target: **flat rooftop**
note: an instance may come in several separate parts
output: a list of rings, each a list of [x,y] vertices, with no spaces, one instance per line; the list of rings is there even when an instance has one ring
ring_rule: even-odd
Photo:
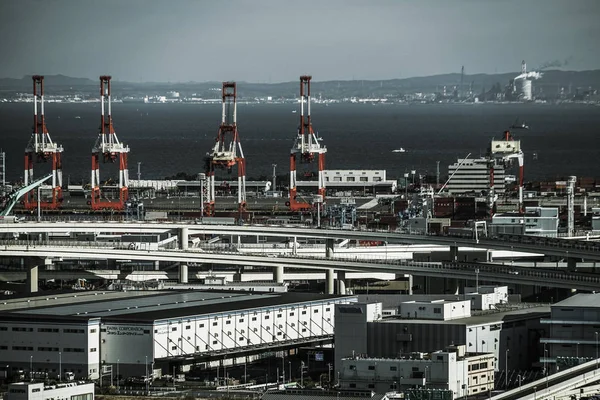
[[[39,296],[15,299],[9,304],[0,303],[0,320],[19,320],[28,319],[44,320],[89,319],[100,318],[104,321],[152,322],[156,320],[208,314],[232,312],[267,307],[274,307],[299,303],[357,297],[353,296],[345,296],[295,292],[273,293],[256,293],[222,290],[171,290],[162,291],[144,291],[116,292],[104,291],[73,293],[53,296]]]
[[[388,318],[375,322],[380,323],[390,323],[413,324],[431,324],[462,325],[469,326],[484,325],[494,323],[510,322],[516,320],[546,317],[550,315],[550,306],[538,306],[502,311],[492,312],[473,315],[468,317],[445,320],[421,319],[395,318]]]
[[[600,307],[600,293],[592,293],[590,294],[577,294],[559,302],[553,304],[553,307],[583,307],[596,308]]]

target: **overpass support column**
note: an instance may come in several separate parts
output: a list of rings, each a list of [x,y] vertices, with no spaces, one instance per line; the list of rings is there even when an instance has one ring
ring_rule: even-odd
[[[334,269],[330,268],[329,267],[326,271],[326,294],[334,294],[334,286],[335,274]]]
[[[332,258],[334,255],[334,239],[326,239],[325,246],[326,244],[326,257],[328,258]]]
[[[396,280],[403,280],[406,282],[407,288],[406,292],[410,295],[414,295],[413,294],[414,278],[412,274],[396,274]]]
[[[284,267],[283,265],[279,265],[274,268],[274,281],[277,283],[283,283],[284,281]]]
[[[29,265],[27,271],[27,286],[29,293],[34,293],[38,292],[38,266],[33,265]]]
[[[451,245],[449,249],[449,260],[450,262],[454,262],[458,261],[458,253],[459,253],[457,245]]]
[[[182,250],[187,250],[188,248],[188,241],[189,231],[187,227],[182,227],[181,229],[180,227],[179,238],[180,243],[179,248]]]
[[[179,269],[179,282],[182,283],[188,283],[188,265],[186,264],[180,264]]]
[[[159,271],[160,269],[160,261],[156,260],[158,261],[154,261],[154,269],[155,271]]]
[[[346,293],[346,271],[342,271],[338,270],[337,272],[338,288],[338,294],[343,295],[347,294]]]
[[[567,257],[566,261],[567,263],[567,271],[576,271],[577,261],[577,259],[572,257]]]

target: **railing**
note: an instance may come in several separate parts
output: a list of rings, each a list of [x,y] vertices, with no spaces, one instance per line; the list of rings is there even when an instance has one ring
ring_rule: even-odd
[[[278,254],[276,258],[285,260],[304,261],[312,260],[345,266],[349,271],[354,266],[358,266],[366,264],[390,267],[410,267],[411,271],[417,268],[422,271],[468,271],[469,275],[474,275],[476,269],[480,269],[480,273],[484,279],[486,274],[500,274],[514,276],[515,281],[525,278],[532,281],[541,282],[552,280],[559,282],[567,282],[588,284],[600,284],[600,277],[593,274],[573,273],[566,271],[552,271],[493,264],[442,262],[443,263],[423,262],[418,262],[410,260],[395,260],[363,257],[353,260],[341,257],[331,257],[285,254]],[[222,249],[208,250],[193,248],[186,250],[161,248],[157,250],[133,249],[128,246],[117,243],[64,241],[40,241],[4,240],[0,243],[0,249],[7,250],[11,247],[24,247],[28,250],[43,249],[49,247],[63,247],[85,249],[113,249],[144,253],[149,253],[153,255],[183,253],[195,253],[209,255],[213,254],[222,255],[234,255],[240,257],[252,257],[270,259],[274,256],[262,252],[245,254],[237,252],[233,247],[229,252]],[[305,263],[309,267],[315,264]],[[392,270],[395,268],[384,268]]]

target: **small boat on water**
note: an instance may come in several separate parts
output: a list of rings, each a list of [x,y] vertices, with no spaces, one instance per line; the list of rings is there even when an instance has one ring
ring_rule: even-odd
[[[392,150],[393,153],[404,153],[406,150],[405,149],[401,147],[402,148]]]

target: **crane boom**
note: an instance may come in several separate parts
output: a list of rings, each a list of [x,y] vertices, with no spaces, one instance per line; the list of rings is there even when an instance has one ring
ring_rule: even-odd
[[[0,216],[8,216],[12,210],[14,206],[19,200],[23,196],[53,177],[53,174],[48,175],[20,188],[14,192],[8,195],[8,199],[4,208],[0,210]]]

